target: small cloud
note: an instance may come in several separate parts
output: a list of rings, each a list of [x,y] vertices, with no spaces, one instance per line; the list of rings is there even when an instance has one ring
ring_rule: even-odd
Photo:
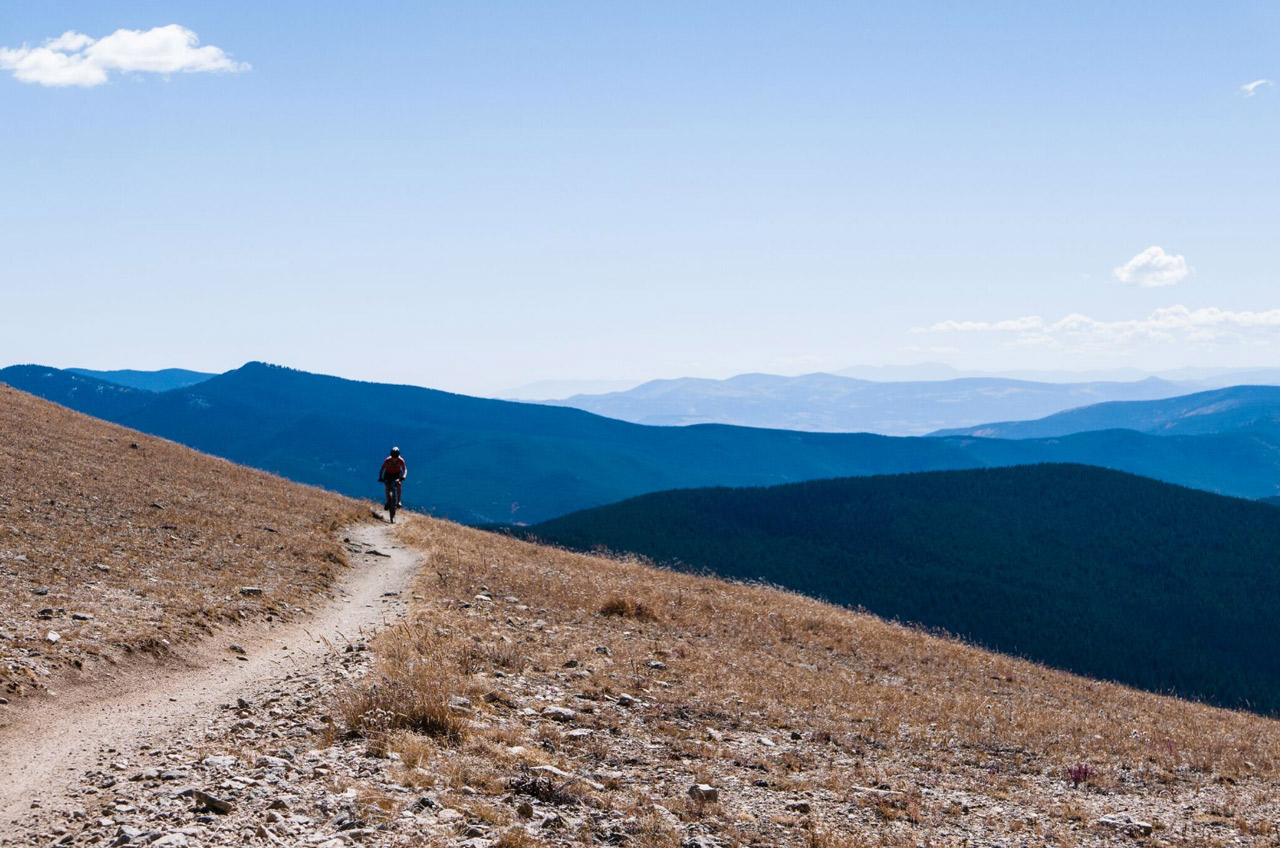
[[[1119,283],[1144,287],[1157,287],[1174,285],[1190,276],[1193,271],[1187,264],[1184,256],[1167,254],[1160,246],[1151,246],[1121,266],[1113,269],[1112,276]]]
[[[173,24],[144,31],[121,29],[99,40],[71,30],[36,47],[0,48],[0,70],[10,70],[18,81],[52,87],[93,87],[106,83],[111,72],[128,73],[153,73],[240,72],[250,69],[249,64],[234,61],[221,49],[212,45],[199,46],[199,38],[192,30]]]
[[[914,328],[912,332],[919,334],[948,333],[980,333],[1001,334],[1008,338],[1007,345],[1020,348],[1049,347],[1082,352],[1113,352],[1147,344],[1249,345],[1272,348],[1280,345],[1280,309],[1261,311],[1233,311],[1212,307],[1193,309],[1180,305],[1160,309],[1142,318],[1106,321],[1075,312],[1052,322],[1038,315],[1000,321],[942,321],[927,327]]]
[[[1269,79],[1264,78],[1241,86],[1240,90],[1243,96],[1247,98],[1255,96],[1259,89],[1265,87],[1270,87],[1274,85],[1274,81]]]

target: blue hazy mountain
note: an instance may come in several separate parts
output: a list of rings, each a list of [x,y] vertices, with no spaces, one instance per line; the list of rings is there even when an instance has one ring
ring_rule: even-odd
[[[113,421],[117,421],[151,402],[155,396],[152,392],[120,385],[70,371],[35,365],[15,365],[0,369],[0,381],[19,389],[92,416]]]
[[[819,432],[872,432],[890,435],[924,435],[947,427],[964,427],[993,420],[1035,418],[1072,408],[1108,400],[1166,398],[1187,392],[1184,386],[1154,378],[1128,382],[1053,383],[988,377],[971,377],[936,381],[880,382],[819,373],[794,378],[751,373],[724,380],[692,378],[652,381],[626,391],[573,397],[546,403],[576,408],[633,423],[664,426],[713,423]]]
[[[1100,403],[1066,411],[1035,420],[989,423],[973,427],[938,431],[937,436],[968,435],[1006,439],[1049,438],[1090,431],[1121,428],[1159,435],[1195,435],[1218,434],[1242,430],[1280,432],[1280,386],[1235,386],[1159,400]]]
[[[977,468],[1047,462],[1076,462],[1108,467],[1217,492],[1251,498],[1280,495],[1280,436],[1239,432],[1197,436],[1157,436],[1121,429],[1051,439],[905,438],[869,434],[811,433],[715,425],[656,427],[628,423],[569,408],[477,398],[422,388],[353,381],[254,363],[192,386],[160,393],[128,389],[80,375],[35,366],[0,370],[0,380],[69,407],[296,480],[359,497],[379,497],[376,470],[390,445],[399,444],[410,464],[406,503],[465,522],[534,522],[653,491],[685,487],[770,485],[810,479],[946,469]]]
[[[122,386],[156,392],[161,392],[194,385],[215,376],[214,374],[174,368],[151,371],[129,370],[130,369],[105,371],[77,368],[66,369],[74,373]]]
[[[1280,604],[1280,571],[1274,567],[1280,544],[1280,511],[1272,506],[1200,492],[1108,470],[1078,465],[1040,465],[1015,468],[814,481],[771,488],[682,490],[652,494],[558,518],[520,531],[521,535],[581,550],[597,548],[642,554],[661,564],[748,580],[761,580],[889,617],[945,629],[997,649],[1091,676],[1268,712],[1280,709],[1280,644],[1275,638],[1275,610]]]

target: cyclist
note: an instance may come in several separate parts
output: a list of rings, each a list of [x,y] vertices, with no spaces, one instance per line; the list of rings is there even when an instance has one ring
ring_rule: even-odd
[[[396,508],[401,507],[402,485],[407,476],[407,466],[398,447],[392,447],[389,456],[384,460],[379,473],[378,482],[383,483],[387,490],[388,499],[394,490]]]

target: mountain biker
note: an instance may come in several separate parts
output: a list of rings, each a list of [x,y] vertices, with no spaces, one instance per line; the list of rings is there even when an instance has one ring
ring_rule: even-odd
[[[398,509],[401,505],[402,485],[407,476],[407,466],[398,447],[392,447],[389,456],[384,460],[379,473],[378,482],[383,483],[387,490],[388,498],[393,490],[395,494],[395,502]]]

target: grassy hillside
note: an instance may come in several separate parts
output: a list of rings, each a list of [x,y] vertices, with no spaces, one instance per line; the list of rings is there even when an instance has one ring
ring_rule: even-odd
[[[1280,654],[1273,610],[1280,604],[1280,512],[1268,505],[1229,499],[1089,466],[1043,466],[822,481],[762,489],[709,489],[662,492],[552,520],[527,530],[532,537],[582,550],[600,546],[736,578],[762,580],[884,615],[948,630],[999,649],[1089,675],[1264,711],[1280,710]]]
[[[1028,421],[1009,421],[959,429],[941,430],[933,435],[974,435],[989,438],[1012,439],[1050,438],[1088,431],[1126,429],[1152,434],[1192,436],[1240,431],[1273,434],[1280,431],[1280,386],[1236,386],[1160,400],[1115,401],[1095,404]]]
[[[215,624],[265,616],[290,616],[327,588],[345,559],[334,531],[360,514],[354,502],[82,415],[0,385],[0,692],[11,694],[38,684],[51,669],[80,668],[131,650],[163,651],[168,643],[206,632]],[[263,589],[260,597],[240,594],[245,585]]]
[[[778,845],[834,848],[935,845],[1273,845],[1280,787],[1280,737],[1276,722],[1082,679],[781,591],[659,570],[631,561],[575,555],[436,521],[418,521],[401,528],[400,537],[430,558],[411,620],[373,641],[378,670],[340,693],[331,740],[352,753],[394,753],[383,776],[353,779],[364,818],[404,833],[403,811],[423,791],[465,817],[455,832],[477,826],[506,845],[622,844],[674,848],[701,837],[722,845]],[[1151,839],[1130,838],[1098,819],[1118,812],[1149,823]],[[686,791],[695,782],[716,787],[718,800],[698,803]],[[380,788],[388,782],[411,786],[408,795]],[[539,766],[554,766],[564,777],[539,777]]]

